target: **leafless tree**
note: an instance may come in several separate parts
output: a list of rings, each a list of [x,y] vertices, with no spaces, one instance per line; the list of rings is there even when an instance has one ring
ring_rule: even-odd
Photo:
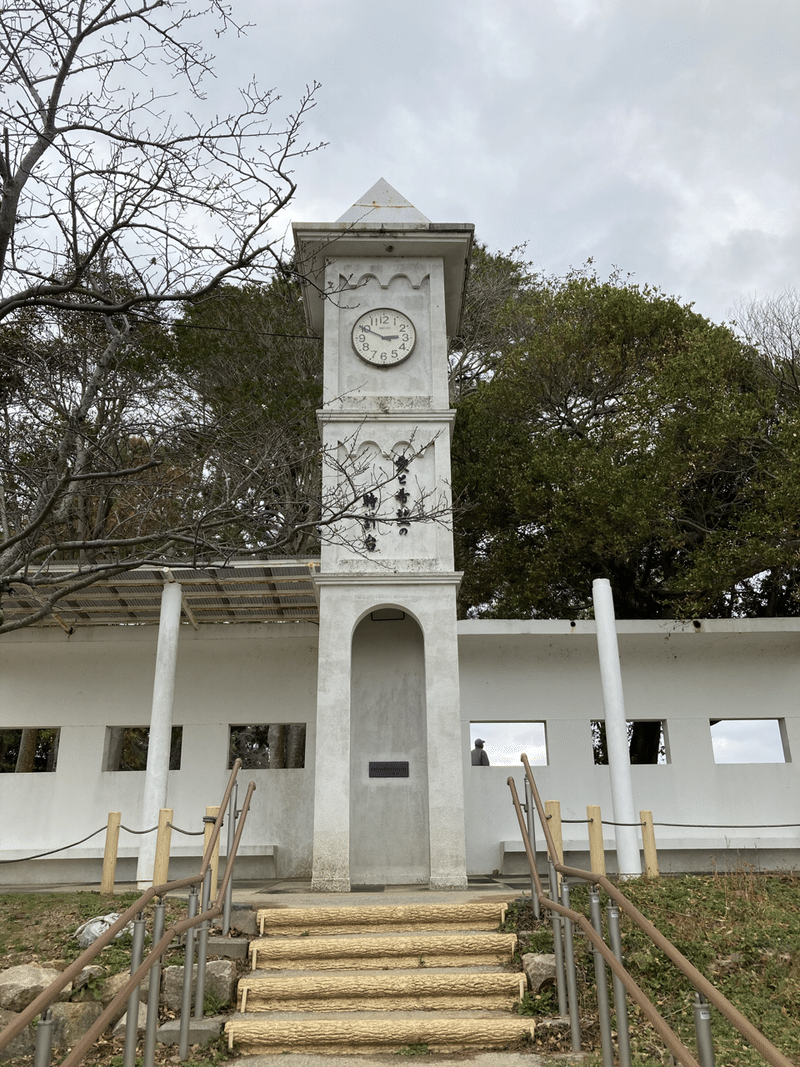
[[[736,307],[734,323],[744,338],[760,352],[770,373],[775,377],[781,386],[800,396],[800,294],[795,288],[790,287],[777,296],[741,303]]]
[[[262,406],[253,404],[250,422],[235,404],[219,407],[172,358],[170,338],[178,311],[207,297],[225,282],[238,284],[281,267],[282,246],[271,225],[295,195],[294,161],[317,147],[300,140],[302,123],[314,103],[314,83],[286,119],[275,118],[277,94],[252,82],[242,90],[239,113],[207,119],[204,90],[214,59],[190,36],[215,18],[219,32],[241,32],[220,0],[201,0],[194,9],[176,0],[7,0],[0,25],[0,180],[0,599],[23,587],[41,606],[24,620],[0,618],[0,634],[46,617],[68,593],[145,563],[220,561],[234,554],[292,553],[357,522],[367,472],[354,460],[322,455],[317,437],[297,432],[297,422],[307,417],[284,406],[270,419],[256,418]],[[333,464],[339,474],[334,492],[321,491],[319,462]],[[180,115],[184,97],[193,98],[200,117]],[[423,517],[434,518],[444,510],[434,503]],[[149,86],[171,84],[171,96]]]
[[[212,59],[197,42],[185,39],[196,20],[217,18],[220,31],[238,30],[221,0],[209,0],[194,9],[173,0],[7,0],[0,26],[0,119],[4,129],[0,159],[0,321],[23,307],[47,307],[106,313],[186,298],[213,289],[222,279],[275,265],[280,249],[270,223],[295,195],[294,161],[315,147],[300,141],[302,121],[314,104],[315,84],[310,87],[285,121],[273,118],[278,95],[252,82],[241,90],[240,112],[208,119],[176,115],[185,93],[205,112],[204,80],[212,74]],[[108,277],[109,264],[131,282],[127,291],[115,290]],[[172,95],[164,95],[152,85],[172,84]]]

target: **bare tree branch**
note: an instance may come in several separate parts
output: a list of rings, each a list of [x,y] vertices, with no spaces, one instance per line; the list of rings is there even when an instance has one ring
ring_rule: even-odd
[[[318,147],[300,140],[302,122],[314,105],[316,83],[307,88],[296,109],[282,120],[272,119],[278,94],[252,81],[240,91],[241,111],[208,119],[186,116],[180,125],[171,112],[176,102],[147,89],[147,75],[159,66],[201,104],[203,77],[212,71],[212,58],[185,36],[194,22],[216,17],[222,31],[235,26],[226,7],[214,0],[192,10],[170,0],[8,0],[0,29],[0,83],[5,91],[0,113],[4,134],[0,165],[0,320],[23,307],[45,307],[111,313],[210,292],[225,279],[276,266],[281,242],[269,232],[273,218],[292,200],[296,187],[292,171],[295,160]],[[102,283],[102,265],[111,262],[135,284],[123,295],[112,295]]]

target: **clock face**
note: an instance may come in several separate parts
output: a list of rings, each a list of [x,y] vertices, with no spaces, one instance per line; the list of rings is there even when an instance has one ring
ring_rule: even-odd
[[[352,344],[357,355],[367,363],[377,366],[392,366],[401,363],[411,355],[416,341],[416,330],[410,318],[397,310],[388,308],[377,308],[364,313],[357,320],[352,331]]]

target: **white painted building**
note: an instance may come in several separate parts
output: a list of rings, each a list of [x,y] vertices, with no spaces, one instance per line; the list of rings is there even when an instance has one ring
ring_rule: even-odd
[[[507,784],[508,766],[471,766],[474,724],[497,724],[496,737],[522,723],[540,723],[544,764],[535,768],[541,796],[562,802],[567,860],[586,862],[586,806],[596,804],[612,819],[609,768],[594,763],[591,723],[604,719],[594,622],[456,621],[452,538],[446,521],[416,522],[419,513],[448,502],[451,413],[447,403],[446,340],[458,324],[473,227],[432,224],[382,181],[336,223],[296,225],[297,250],[318,284],[307,288],[307,314],[325,336],[325,396],[320,421],[324,447],[357,458],[363,481],[337,542],[325,545],[320,563],[267,561],[205,572],[138,572],[65,601],[57,619],[6,635],[0,644],[4,728],[58,730],[58,755],[52,772],[0,774],[0,859],[14,859],[63,846],[104,826],[108,811],[122,811],[122,826],[142,830],[158,806],[170,806],[177,826],[197,831],[206,805],[218,803],[227,780],[231,735],[244,728],[293,725],[303,765],[247,770],[257,787],[245,835],[242,877],[310,878],[319,890],[379,883],[420,882],[436,887],[463,887],[468,875],[523,871],[519,834]],[[800,782],[794,761],[800,750],[800,619],[618,623],[627,719],[661,721],[664,738],[662,763],[632,768],[635,809],[653,810],[662,871],[707,870],[744,860],[767,867],[794,865],[800,858]],[[0,864],[2,884],[99,879],[103,834],[52,858]],[[779,738],[767,762],[724,764],[712,744],[711,722],[766,720]],[[146,771],[119,770],[122,739],[148,728],[166,740]],[[176,612],[157,659],[159,606],[162,584],[172,585]],[[133,878],[142,839],[122,831],[119,878]],[[199,839],[176,836],[174,856],[199,856]],[[605,828],[609,870],[615,869],[613,827]],[[180,757],[170,756],[168,738],[180,727]],[[137,877],[145,878],[150,846],[145,846]]]

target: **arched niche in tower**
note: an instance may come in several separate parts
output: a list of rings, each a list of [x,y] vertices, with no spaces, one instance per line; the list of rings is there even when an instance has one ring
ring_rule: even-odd
[[[355,628],[352,643],[350,742],[350,875],[352,885],[428,882],[430,874],[424,642],[422,630],[414,618],[400,606],[381,605],[364,616]]]

